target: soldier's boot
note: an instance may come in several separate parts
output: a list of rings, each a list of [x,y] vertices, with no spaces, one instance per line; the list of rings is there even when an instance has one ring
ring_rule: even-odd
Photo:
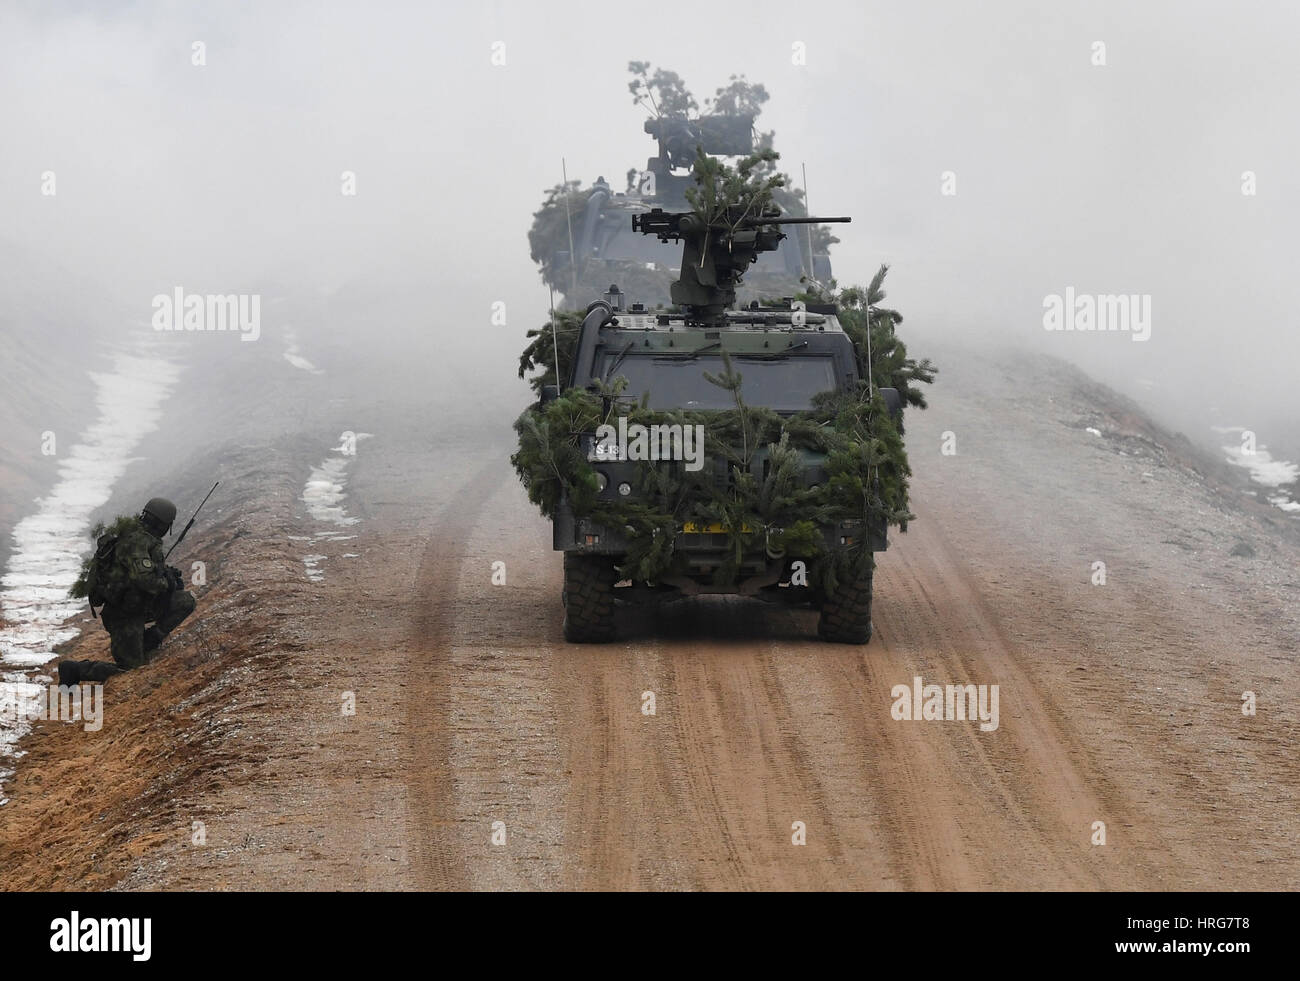
[[[105,661],[81,660],[83,661],[61,661],[58,666],[59,682],[61,686],[71,687],[83,682],[101,683],[123,670],[116,665]]]
[[[112,663],[104,661],[83,661],[80,667],[80,682],[102,683],[112,676],[121,673],[123,669]]]
[[[157,649],[160,645],[164,636],[155,626],[150,626],[144,630],[142,645],[143,651],[146,655]]]

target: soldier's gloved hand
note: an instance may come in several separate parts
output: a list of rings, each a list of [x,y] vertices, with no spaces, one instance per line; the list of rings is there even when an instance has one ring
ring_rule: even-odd
[[[166,570],[169,583],[169,591],[172,592],[183,590],[184,586],[182,574],[178,568],[167,565]]]

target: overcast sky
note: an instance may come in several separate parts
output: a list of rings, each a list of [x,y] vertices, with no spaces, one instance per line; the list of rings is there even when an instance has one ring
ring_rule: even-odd
[[[840,282],[865,281],[880,261],[891,262],[890,303],[901,310],[914,354],[939,335],[1004,338],[1069,357],[1195,429],[1219,420],[1300,441],[1295,237],[1300,211],[1299,60],[1300,8],[1293,4],[944,2],[699,4],[15,3],[0,4],[0,239],[44,271],[47,261],[106,283],[147,320],[150,297],[178,285],[200,292],[353,287],[391,298],[384,330],[450,333],[481,326],[480,342],[505,358],[519,350],[522,331],[545,317],[546,292],[528,255],[526,232],[546,188],[560,180],[561,157],[584,183],[603,173],[615,185],[653,149],[627,91],[627,61],[644,60],[678,71],[701,100],[737,72],[766,85],[771,97],[761,120],[794,175],[806,163],[813,210],[853,216],[832,256]],[[1138,344],[1125,335],[1048,334],[1042,327],[1043,297],[1065,291],[1151,295],[1152,339]],[[488,325],[494,300],[507,302],[508,328]],[[340,194],[341,171],[357,173],[357,196]],[[1257,174],[1258,194],[1242,195],[1242,172]],[[956,195],[940,194],[943,171],[956,173]],[[56,174],[57,196],[40,194],[44,172]],[[193,42],[205,44],[206,65],[192,65]],[[505,65],[492,65],[493,42],[504,42]],[[1093,65],[1098,40],[1105,45],[1105,66]]]

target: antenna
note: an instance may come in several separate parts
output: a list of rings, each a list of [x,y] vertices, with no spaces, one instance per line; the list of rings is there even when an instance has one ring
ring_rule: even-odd
[[[871,335],[872,323],[870,297],[870,285],[868,285],[866,294],[864,298],[864,304],[866,311],[866,346],[868,377],[868,391],[869,399],[874,396],[873,385],[874,371],[871,350]]]
[[[565,160],[562,156],[562,169],[563,185],[565,189],[564,200],[569,245],[571,289],[571,302],[576,298],[576,259],[572,231],[571,213],[568,200],[567,179],[567,165]],[[557,383],[558,381],[558,362],[557,364]]]
[[[812,246],[813,231],[810,227],[808,231],[808,276],[809,280],[815,280]],[[808,193],[806,174],[806,164],[801,163],[805,196],[805,211],[807,215],[812,215]]]
[[[557,389],[562,390],[562,381],[560,375],[560,368],[558,356],[558,348],[557,329],[555,319],[555,311],[553,287],[548,284],[548,290],[550,294],[550,302],[551,324],[556,381]]]

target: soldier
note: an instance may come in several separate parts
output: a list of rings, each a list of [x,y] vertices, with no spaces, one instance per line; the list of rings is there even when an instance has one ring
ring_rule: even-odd
[[[180,570],[166,565],[160,540],[170,531],[176,515],[176,506],[164,498],[152,498],[144,507],[139,517],[118,537],[109,562],[104,570],[106,601],[101,613],[102,620],[110,635],[111,651],[115,664],[99,661],[61,661],[58,667],[60,685],[74,685],[82,681],[101,682],[111,675],[146,663],[168,634],[195,610],[195,598],[184,589]]]

